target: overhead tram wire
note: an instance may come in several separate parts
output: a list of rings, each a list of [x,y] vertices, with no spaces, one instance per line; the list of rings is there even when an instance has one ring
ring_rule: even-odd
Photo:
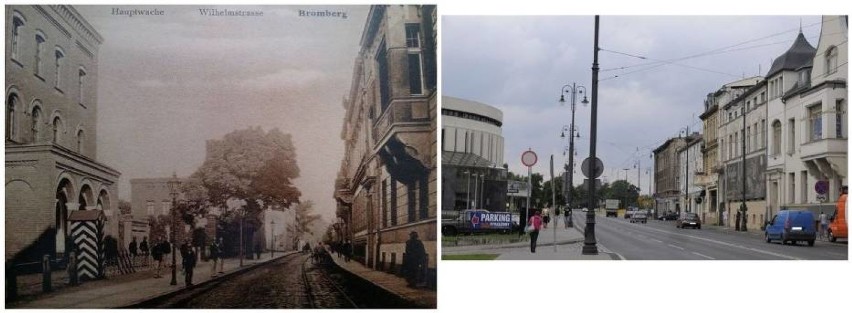
[[[810,24],[772,34],[758,38],[745,41],[724,47],[715,49],[700,53],[679,58],[667,60],[660,60],[643,64],[639,64],[618,68],[605,69],[601,71],[622,69],[631,67],[644,66],[651,66],[649,67],[610,77],[598,80],[603,81],[613,79],[621,76],[652,69],[667,65],[666,61],[671,64],[680,65],[674,62],[700,57],[729,52],[731,51],[729,49],[753,42],[779,36],[790,32],[799,31],[804,28],[809,28],[817,25],[821,25],[824,21],[820,20],[820,22]],[[601,49],[603,51],[612,52],[642,59],[649,59],[646,57],[638,56],[627,53]],[[718,74],[731,75],[733,74],[717,72]],[[732,51],[744,50],[743,48]],[[740,75],[736,75],[736,77],[740,77]],[[755,46],[755,48],[760,46]]]

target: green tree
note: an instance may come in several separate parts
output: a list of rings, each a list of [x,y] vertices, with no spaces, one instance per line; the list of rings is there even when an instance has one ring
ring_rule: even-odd
[[[609,191],[608,197],[612,199],[617,199],[621,201],[621,207],[633,206],[637,206],[637,200],[639,195],[639,191],[637,187],[624,180],[618,180],[613,183]]]

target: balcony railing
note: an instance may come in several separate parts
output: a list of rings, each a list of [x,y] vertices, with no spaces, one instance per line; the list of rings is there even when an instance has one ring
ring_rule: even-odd
[[[416,99],[412,101],[401,101],[397,100],[392,102],[379,118],[373,127],[373,138],[375,142],[380,144],[396,127],[425,126],[430,126],[430,118],[428,102],[424,99]]]

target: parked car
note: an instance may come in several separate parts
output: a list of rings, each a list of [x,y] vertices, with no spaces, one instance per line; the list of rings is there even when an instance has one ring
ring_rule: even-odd
[[[647,223],[647,214],[643,211],[636,211],[631,215],[630,220],[629,218],[630,223],[639,223],[639,222],[643,223]]]
[[[582,212],[588,212],[588,208],[584,207],[583,209],[582,207]]]
[[[685,213],[677,219],[676,224],[676,228],[694,228],[701,229],[701,221],[696,213]]]
[[[813,246],[816,238],[816,220],[812,212],[803,210],[781,210],[767,224],[765,228],[765,240],[768,244],[773,240],[779,240],[783,244],[790,242],[794,244],[799,241],[806,241],[809,246]]]
[[[671,212],[665,212],[658,217],[659,220],[667,221],[668,220],[677,220],[678,218],[678,217],[677,213]]]

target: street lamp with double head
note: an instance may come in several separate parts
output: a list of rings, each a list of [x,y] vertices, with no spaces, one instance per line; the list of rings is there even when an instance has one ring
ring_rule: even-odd
[[[565,102],[565,96],[566,92],[570,94],[571,118],[571,125],[563,127],[561,137],[565,139],[565,133],[567,129],[569,131],[568,166],[566,170],[568,174],[566,185],[568,188],[565,192],[566,198],[565,196],[568,220],[569,227],[573,225],[572,213],[573,205],[573,201],[572,192],[573,188],[574,150],[574,141],[576,129],[575,124],[576,99],[578,94],[584,95],[581,103],[585,105],[589,103],[589,102],[586,96],[587,92],[585,86],[578,86],[574,83],[562,86],[559,103],[564,104]],[[580,136],[578,132],[575,137],[580,138]]]
[[[176,256],[177,252],[175,248],[176,244],[176,216],[177,198],[181,182],[177,177],[175,172],[172,177],[168,182],[168,185],[172,199],[171,212],[171,252],[172,256],[171,273],[171,278],[170,285],[177,285],[176,274]]]

